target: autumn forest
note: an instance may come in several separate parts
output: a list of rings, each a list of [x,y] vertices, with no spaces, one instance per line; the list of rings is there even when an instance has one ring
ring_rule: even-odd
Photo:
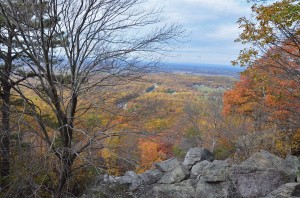
[[[165,23],[161,9],[144,9],[142,0],[92,0],[88,1],[72,0],[36,0],[32,1],[8,0],[0,2],[0,104],[1,108],[0,141],[0,197],[79,197],[96,177],[107,173],[118,176],[129,170],[140,172],[150,169],[154,162],[162,161],[171,157],[183,158],[188,149],[196,146],[208,148],[219,160],[230,158],[237,162],[244,160],[255,152],[263,149],[283,157],[289,154],[300,155],[300,5],[299,0],[283,0],[271,3],[259,3],[252,5],[252,18],[241,17],[237,20],[241,32],[236,42],[244,44],[245,49],[241,49],[232,63],[239,73],[232,74],[217,67],[213,67],[214,72],[184,72],[185,65],[173,66],[169,64],[167,70],[162,61],[165,56],[175,48],[184,45],[187,34],[184,27],[176,23]],[[151,27],[151,31],[145,31],[146,27]]]

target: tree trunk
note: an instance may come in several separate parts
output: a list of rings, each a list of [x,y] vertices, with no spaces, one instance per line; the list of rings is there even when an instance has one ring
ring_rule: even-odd
[[[64,187],[67,181],[68,181],[72,174],[72,166],[74,161],[76,157],[76,155],[72,154],[69,148],[65,148],[63,156],[62,160],[61,158],[60,174],[59,178],[57,191],[55,195],[55,198],[62,198],[64,195]]]
[[[2,130],[1,139],[0,143],[2,160],[1,167],[1,186],[2,188],[6,188],[8,184],[8,177],[10,173],[10,92],[11,88],[9,84],[6,82],[2,82],[3,89],[2,98],[3,102],[1,112],[2,110]]]
[[[1,81],[2,91],[1,89],[2,106],[1,110],[2,116],[2,129],[0,137],[0,145],[2,161],[1,165],[1,169],[0,173],[1,177],[0,184],[2,188],[7,188],[8,186],[9,180],[8,176],[10,175],[10,105],[11,89],[11,85],[9,81],[12,70],[12,64],[13,60],[12,55],[12,43],[14,35],[14,32],[9,32],[8,38],[4,39],[7,45],[7,50],[6,55],[1,54],[1,60],[4,60],[5,63],[1,69]]]

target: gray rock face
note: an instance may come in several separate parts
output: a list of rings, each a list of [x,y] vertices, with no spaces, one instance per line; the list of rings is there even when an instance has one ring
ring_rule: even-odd
[[[120,184],[131,184],[132,182],[132,177],[128,176],[121,176],[118,181],[119,181]]]
[[[210,162],[206,160],[205,160],[203,161],[202,161],[194,165],[191,170],[191,177],[196,178],[199,176],[197,175],[202,175],[202,174],[207,166],[211,163],[212,162]]]
[[[285,159],[283,163],[281,164],[281,168],[291,174],[295,176],[296,177],[297,177],[297,173],[299,172],[300,165],[300,161],[299,157],[288,155]]]
[[[195,196],[195,190],[191,185],[190,180],[189,180],[182,181],[184,182],[173,184],[155,184],[150,191],[144,195],[140,197],[144,198],[189,198],[194,198]]]
[[[156,183],[163,184],[169,184],[178,183],[182,181],[187,178],[190,174],[188,169],[184,166],[183,165],[179,165],[172,170],[168,172],[165,172],[161,179]]]
[[[230,169],[231,165],[226,161],[215,160],[214,162],[203,161],[193,166],[191,171],[194,176],[197,175],[197,179],[198,181],[196,189],[196,197],[219,198],[228,198],[233,197],[237,198],[240,197],[230,178]]]
[[[257,197],[261,197],[265,196],[272,191],[276,189],[283,184],[287,183],[292,182],[293,179],[285,172],[281,170],[275,169],[261,169],[256,167],[238,166],[233,166],[231,169],[231,175],[230,177],[235,186],[242,197],[248,198]]]
[[[296,180],[298,169],[300,166],[300,161],[298,157],[289,155],[284,159],[281,158],[266,151],[262,150],[260,152],[256,153],[246,160],[245,161],[241,163],[241,165],[246,166],[262,168],[272,168],[282,170],[293,176]]]
[[[240,198],[241,196],[237,191],[235,187],[232,182],[228,180],[229,181],[219,182],[209,183],[203,179],[200,179],[197,185],[196,190],[196,197],[199,198]]]
[[[273,198],[285,198],[300,194],[300,183],[290,183],[295,181],[296,175],[299,171],[300,161],[298,157],[292,156],[288,156],[284,159],[262,150],[240,164],[242,165],[233,165],[233,160],[213,160],[213,155],[207,150],[203,148],[194,148],[189,150],[184,160],[183,164],[175,158],[156,163],[156,169],[149,170],[141,174],[137,174],[132,171],[125,172],[125,175],[118,177],[107,175],[100,176],[93,187],[88,190],[85,197],[109,197],[164,198],[258,198],[262,197]]]
[[[112,176],[111,175],[105,174],[103,177],[103,181],[107,183],[115,183],[120,180],[117,180],[120,178]]]
[[[141,174],[137,175],[135,172],[131,171],[127,171],[124,176],[121,176],[117,181],[121,184],[130,184],[130,190],[133,191],[137,190],[140,186],[145,184],[149,185],[154,183],[158,181],[162,176],[163,174],[160,170],[156,169],[152,170],[149,170]]]
[[[190,170],[192,167],[192,166],[199,162],[204,161],[202,160],[213,161],[214,159],[214,157],[212,153],[208,150],[204,148],[195,147],[195,148],[190,149],[187,153],[184,160],[183,165],[187,166]]]
[[[262,168],[279,168],[281,164],[285,163],[284,162],[284,159],[281,158],[268,152],[264,150],[260,150],[262,151],[256,153],[249,158],[240,164],[243,166],[246,166]]]
[[[155,163],[154,166],[159,169],[159,170],[163,172],[167,172],[170,171],[176,167],[181,164],[176,158],[173,158],[160,162]]]
[[[226,181],[229,175],[229,169],[231,165],[225,161],[215,160],[206,166],[204,170],[204,171],[197,177],[203,179],[205,182],[210,183],[221,182]]]
[[[163,174],[160,170],[156,169],[152,169],[154,170],[149,170],[139,175],[141,179],[142,179],[144,183],[149,185],[150,184],[156,183],[162,176]]]
[[[277,189],[268,194],[265,198],[290,198],[292,193],[294,190],[296,185],[299,185],[299,183],[289,183],[285,184],[281,186]]]

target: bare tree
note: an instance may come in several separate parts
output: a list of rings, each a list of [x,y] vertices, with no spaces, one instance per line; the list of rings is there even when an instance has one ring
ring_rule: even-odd
[[[92,108],[97,107],[97,103],[101,101],[101,94],[98,101],[85,100],[87,95],[101,91],[110,87],[130,82],[140,78],[155,67],[155,62],[160,59],[166,50],[170,49],[170,44],[178,39],[182,31],[180,27],[174,24],[168,25],[164,24],[164,19],[160,17],[161,11],[154,8],[143,8],[143,0],[48,0],[23,1],[22,6],[14,6],[12,0],[6,0],[5,4],[1,1],[0,5],[2,14],[8,21],[9,26],[17,29],[19,34],[15,36],[19,46],[24,52],[28,58],[23,60],[27,65],[28,69],[37,76],[35,80],[27,81],[26,86],[33,90],[51,109],[55,117],[56,127],[52,128],[43,121],[40,116],[35,116],[42,131],[42,138],[48,143],[49,149],[59,158],[59,177],[55,197],[62,197],[65,185],[72,175],[72,165],[79,155],[93,144],[111,135],[107,133],[109,127],[99,128],[93,131],[88,131],[84,128],[80,128],[76,121],[84,114]]]
[[[1,63],[0,68],[0,88],[1,110],[1,131],[0,140],[1,158],[2,156],[1,165],[1,187],[6,188],[8,184],[8,177],[10,174],[11,165],[10,162],[10,138],[13,126],[11,124],[12,103],[14,102],[12,95],[12,91],[14,87],[21,83],[28,78],[32,77],[32,74],[25,71],[21,69],[22,65],[18,62],[23,54],[21,49],[16,46],[16,41],[15,37],[17,34],[17,30],[15,26],[9,24],[11,19],[0,16],[0,56]],[[20,1],[14,1],[12,5],[17,5]],[[6,7],[6,4],[1,5]]]

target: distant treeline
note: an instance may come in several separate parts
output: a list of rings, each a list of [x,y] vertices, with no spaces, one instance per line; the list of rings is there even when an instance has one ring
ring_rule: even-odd
[[[204,64],[193,64],[187,63],[189,64],[183,63],[167,63],[162,66],[162,70],[169,72],[189,73],[197,74],[212,75],[224,76],[235,77],[239,77],[239,73],[243,71],[245,69],[238,67],[233,67],[229,65],[224,65]]]

